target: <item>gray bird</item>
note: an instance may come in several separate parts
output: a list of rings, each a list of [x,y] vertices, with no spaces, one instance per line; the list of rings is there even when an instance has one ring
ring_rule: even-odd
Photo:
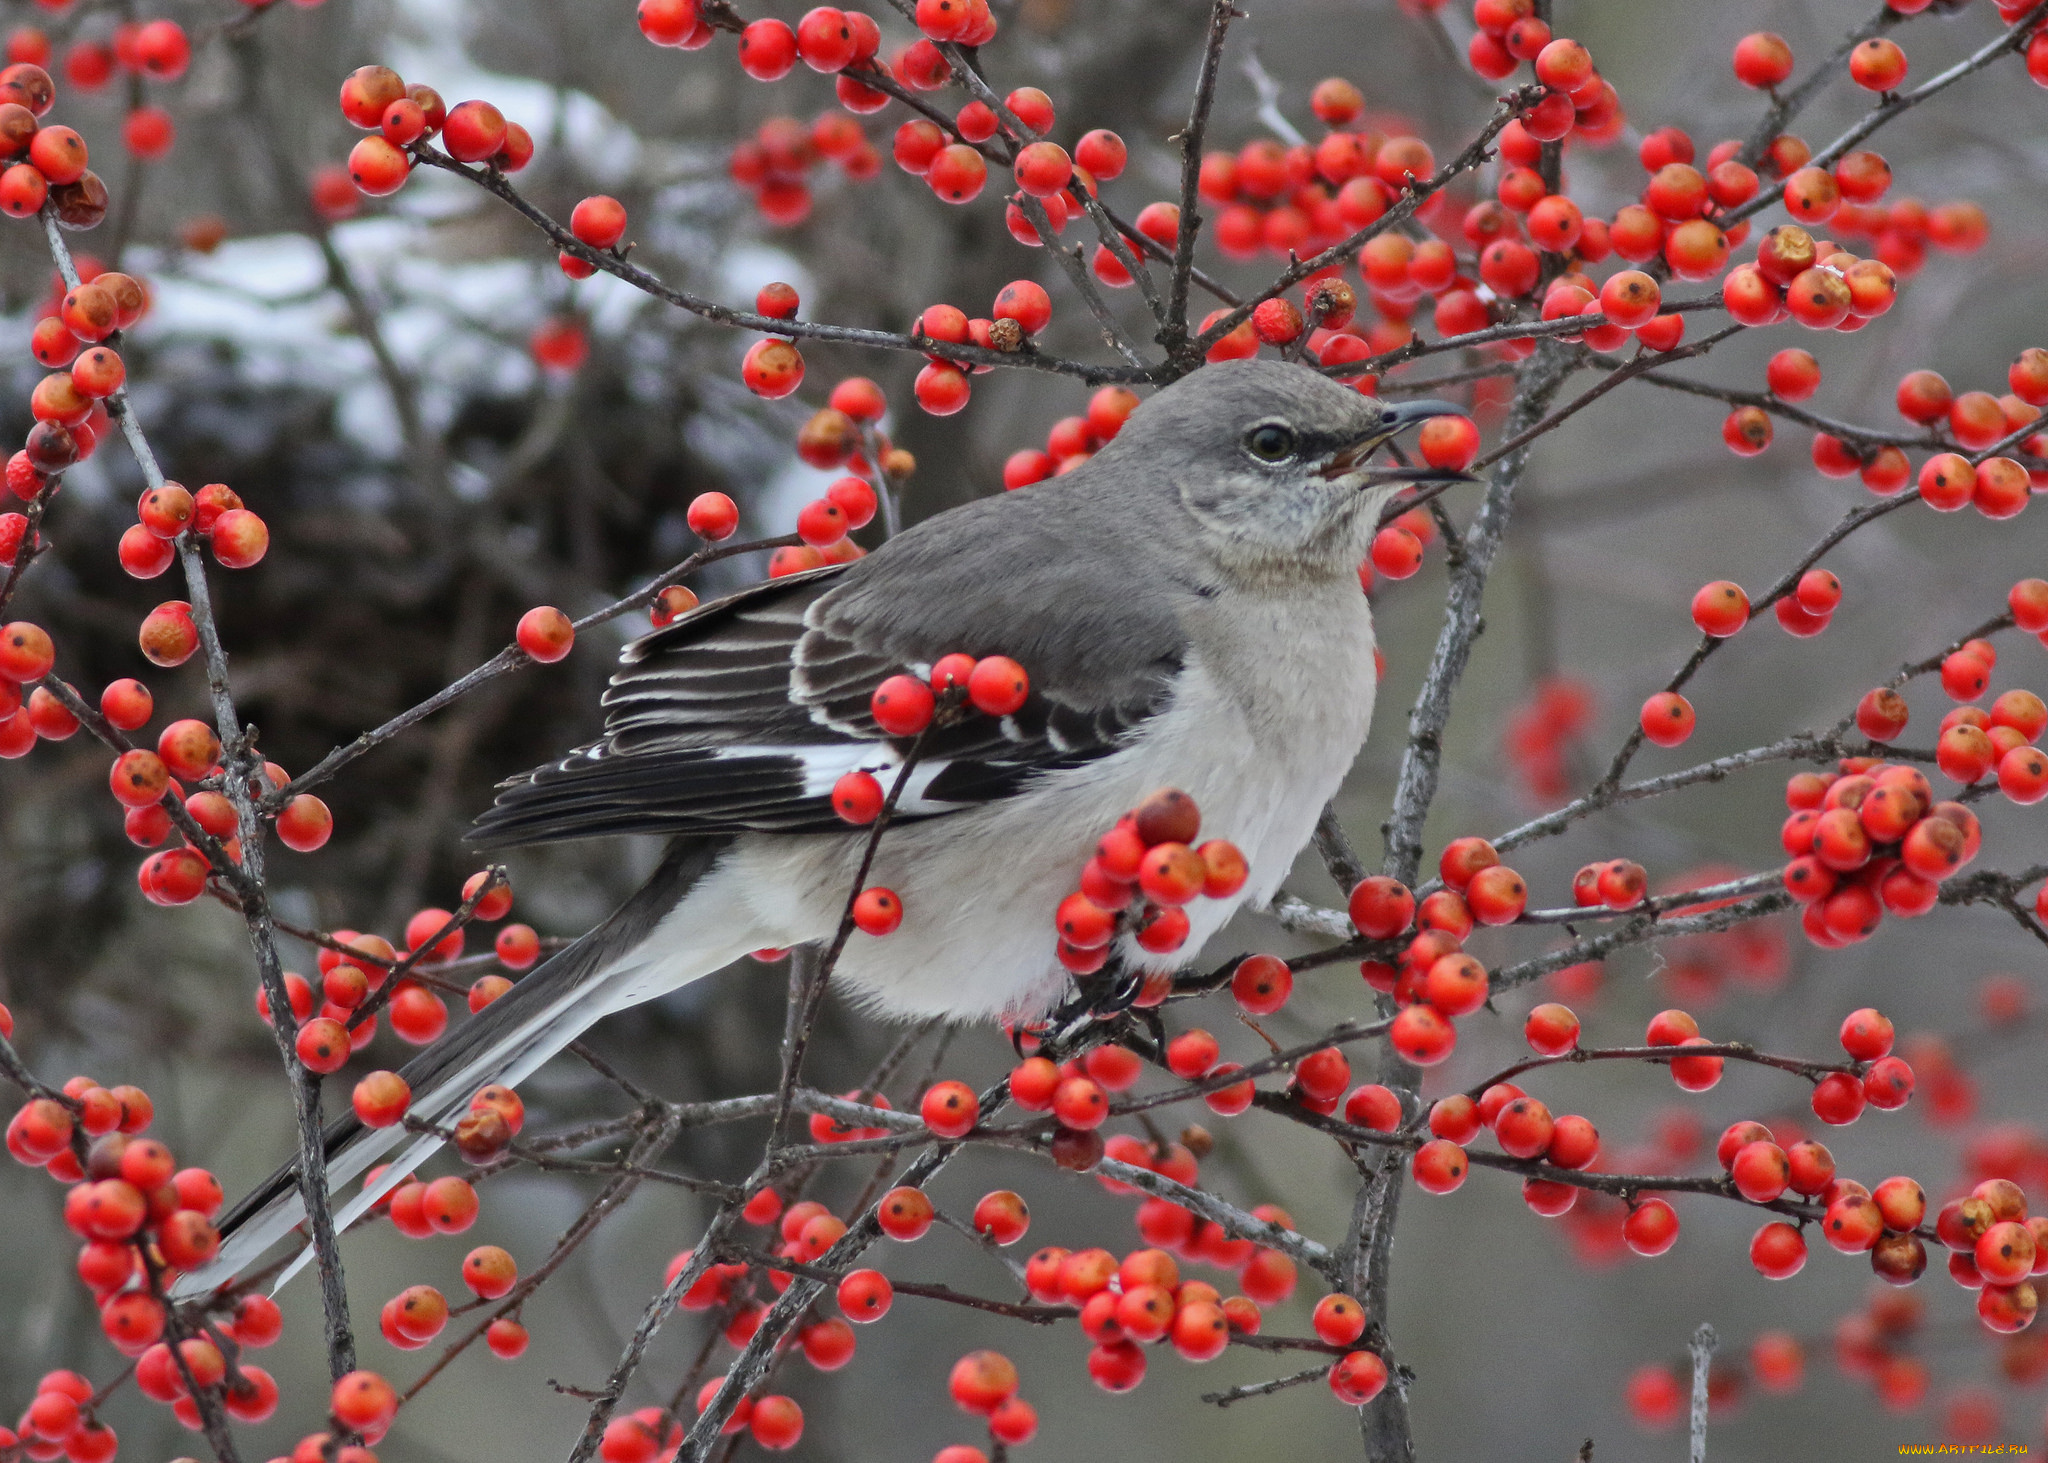
[[[1276,890],[1365,741],[1376,689],[1373,622],[1357,576],[1385,501],[1402,483],[1462,475],[1367,466],[1368,456],[1406,426],[1460,409],[1441,402],[1381,403],[1303,367],[1247,360],[1205,367],[1146,401],[1111,442],[1075,472],[935,515],[856,561],[770,581],[707,604],[628,646],[607,693],[604,737],[509,784],[470,835],[485,847],[642,832],[672,839],[660,867],[622,908],[404,1070],[418,1118],[451,1124],[484,1083],[517,1084],[596,1021],[710,974],[752,950],[829,940],[839,926],[869,835],[838,820],[829,800],[835,781],[858,767],[890,787],[910,745],[884,734],[869,712],[874,687],[901,671],[925,677],[944,654],[1009,655],[1029,672],[1030,699],[1011,717],[968,716],[928,733],[868,879],[900,895],[904,922],[888,937],[852,936],[833,973],[834,986],[884,1017],[982,1020],[1039,1015],[1058,1003],[1070,980],[1056,959],[1053,914],[1108,826],[1156,788],[1178,786],[1198,802],[1204,835],[1231,839],[1251,869],[1238,896],[1194,901],[1183,951],[1159,957],[1123,937],[1116,953],[1134,971],[1187,964],[1241,904],[1263,905]],[[184,1283],[198,1292],[242,1268],[298,1222],[303,1211],[288,1167],[226,1217],[219,1260]],[[406,1136],[343,1120],[328,1132],[330,1183],[358,1176]],[[420,1137],[342,1212],[345,1225],[439,1145]]]

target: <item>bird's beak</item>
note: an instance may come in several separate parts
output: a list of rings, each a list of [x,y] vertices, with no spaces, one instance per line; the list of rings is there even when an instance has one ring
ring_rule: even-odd
[[[1464,416],[1469,414],[1465,408],[1443,400],[1423,398],[1402,402],[1390,402],[1383,405],[1382,424],[1389,435],[1437,416]]]
[[[1470,481],[1469,475],[1447,470],[1394,466],[1368,469],[1362,466],[1366,458],[1401,432],[1439,415],[1467,415],[1464,409],[1452,403],[1435,399],[1421,399],[1383,404],[1379,419],[1368,433],[1331,456],[1320,471],[1326,479],[1344,478],[1363,488],[1393,483],[1420,483]]]
[[[1448,486],[1453,484],[1482,481],[1474,475],[1460,470],[1419,466],[1390,465],[1383,467],[1354,470],[1353,475],[1362,487],[1382,486],[1388,484]]]

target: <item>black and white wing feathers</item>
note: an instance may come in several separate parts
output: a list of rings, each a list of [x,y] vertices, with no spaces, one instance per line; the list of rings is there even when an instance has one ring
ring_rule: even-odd
[[[1030,698],[1015,714],[1000,719],[972,712],[929,731],[896,816],[936,816],[1013,795],[1037,776],[1108,754],[1129,739],[1168,699],[1181,661],[1177,633],[1135,635],[1114,675],[1098,666],[1047,665],[1055,650],[949,612],[945,586],[922,585],[921,614],[876,613],[874,596],[853,593],[871,559],[768,581],[702,607],[629,645],[604,699],[607,729],[602,739],[509,783],[469,836],[479,844],[506,845],[629,833],[673,835],[844,830],[829,801],[833,784],[848,771],[865,768],[890,787],[911,743],[884,734],[869,712],[872,692],[886,677],[903,672],[924,676],[944,653],[1012,654],[1033,678]]]

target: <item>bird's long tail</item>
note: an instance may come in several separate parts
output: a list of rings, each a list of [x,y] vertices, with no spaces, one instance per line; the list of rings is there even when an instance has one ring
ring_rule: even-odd
[[[409,1115],[450,1128],[479,1088],[492,1083],[516,1085],[603,1016],[710,973],[733,958],[730,949],[706,949],[659,927],[716,861],[725,840],[677,839],[646,883],[604,922],[542,964],[507,993],[400,1071],[412,1091]],[[179,1279],[173,1293],[180,1297],[204,1294],[245,1269],[302,1221],[304,1213],[295,1162],[286,1164],[235,1205],[221,1221],[222,1246],[213,1262]],[[324,1134],[329,1193],[335,1193],[394,1149],[404,1148],[379,1177],[336,1211],[337,1231],[364,1214],[442,1144],[438,1136],[410,1134],[404,1127],[368,1128],[351,1114],[328,1125]],[[312,1257],[310,1247],[279,1275],[280,1287]]]

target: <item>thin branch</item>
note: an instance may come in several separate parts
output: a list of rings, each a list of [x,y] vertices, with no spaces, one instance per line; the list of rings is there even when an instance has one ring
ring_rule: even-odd
[[[1748,329],[1742,324],[1732,324],[1696,342],[1664,353],[1644,352],[1611,372],[1593,387],[1510,438],[1474,465],[1476,470],[1483,470],[1523,449],[1623,383],[1646,373],[1658,362],[1703,355],[1716,345]]]
[[[1178,140],[1181,154],[1179,216],[1167,305],[1167,320],[1160,337],[1170,359],[1186,370],[1194,360],[1188,332],[1188,297],[1197,238],[1202,225],[1199,184],[1202,150],[1213,105],[1221,56],[1231,22],[1241,14],[1229,0],[1212,0],[1207,36],[1188,118]]]
[[[718,324],[794,339],[811,339],[943,357],[961,364],[1023,368],[1076,377],[1092,385],[1118,381],[1142,383],[1155,379],[1153,370],[1139,366],[1115,367],[1061,359],[1030,349],[1010,353],[872,329],[775,318],[733,308],[669,285],[616,251],[593,249],[518,192],[502,174],[485,166],[467,166],[421,143],[411,150],[419,163],[459,175],[502,199],[542,231],[559,250],[609,273],[648,294]]]
[[[1201,1394],[1201,1401],[1223,1408],[1245,1399],[1267,1395],[1322,1378],[1328,1375],[1334,1363],[1326,1363],[1300,1372],[1266,1382],[1240,1385],[1223,1391]]]
[[[1711,1324],[1703,1322],[1696,1331],[1689,1346],[1692,1367],[1689,1440],[1689,1463],[1706,1463],[1706,1439],[1710,1402],[1709,1379],[1711,1358],[1718,1345],[1718,1338]]]
[[[537,664],[514,640],[489,660],[409,709],[324,756],[315,766],[263,799],[263,811],[271,813],[295,796],[325,782],[356,759],[486,683],[504,675]],[[744,543],[704,547],[632,593],[571,623],[578,634],[653,602],[661,590],[707,564],[737,555],[800,543],[795,534]]]

